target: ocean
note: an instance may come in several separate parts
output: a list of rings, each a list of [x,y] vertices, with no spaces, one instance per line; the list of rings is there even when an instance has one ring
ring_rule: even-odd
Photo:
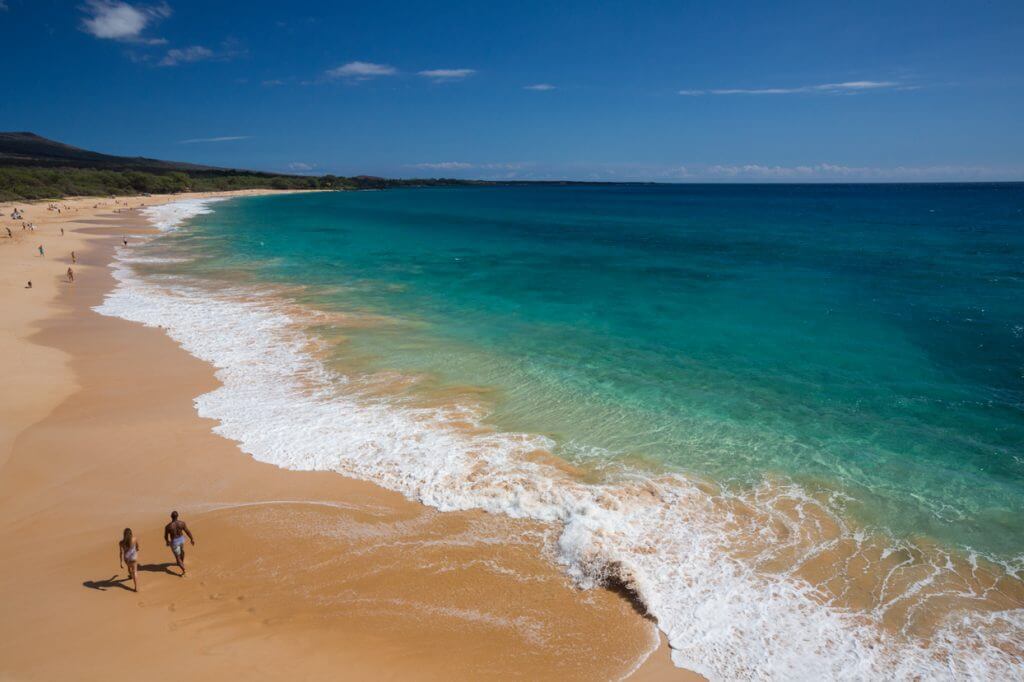
[[[146,209],[162,235],[118,251],[115,288],[98,311],[161,327],[185,349],[215,366],[223,387],[196,399],[197,411],[258,460],[289,468],[328,470],[375,482],[442,510],[475,509],[544,521],[557,528],[550,555],[582,589],[613,581],[631,588],[669,638],[675,663],[718,679],[1003,679],[1024,677],[1024,184],[961,185],[620,185],[469,187],[281,195],[217,201],[191,200]]]

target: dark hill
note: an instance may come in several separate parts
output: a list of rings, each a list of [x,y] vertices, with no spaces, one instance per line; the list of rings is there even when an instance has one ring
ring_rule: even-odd
[[[0,165],[8,166],[62,167],[87,168],[122,171],[131,170],[145,172],[159,172],[181,171],[185,172],[223,170],[212,167],[189,163],[165,161],[140,157],[126,157],[109,155],[87,150],[45,138],[30,132],[0,132]]]

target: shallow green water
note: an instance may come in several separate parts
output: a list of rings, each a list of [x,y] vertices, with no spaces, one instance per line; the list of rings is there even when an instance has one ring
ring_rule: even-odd
[[[639,457],[739,486],[772,474],[846,493],[848,510],[864,522],[904,536],[924,536],[1008,558],[1024,554],[1024,187],[1020,185],[965,186],[808,186],[532,187],[441,189],[279,196],[224,203],[176,237],[178,247],[200,256],[188,269],[211,278],[235,278],[239,271],[266,283],[307,285],[297,298],[320,309],[380,313],[393,322],[346,332],[338,359],[429,375],[434,386],[467,385],[488,388],[489,421],[500,428],[553,436],[563,457],[590,461]]]

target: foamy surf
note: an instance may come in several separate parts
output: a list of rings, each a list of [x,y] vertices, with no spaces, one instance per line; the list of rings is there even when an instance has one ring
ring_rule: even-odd
[[[118,285],[96,311],[164,329],[183,348],[214,366],[222,387],[195,399],[199,415],[217,420],[216,430],[257,459],[290,469],[328,470],[371,481],[441,510],[477,509],[558,524],[557,558],[580,587],[591,587],[615,578],[636,592],[669,640],[675,663],[715,679],[1009,679],[1024,675],[1021,657],[1024,610],[950,608],[919,634],[916,627],[885,627],[887,616],[909,610],[906,622],[936,599],[955,604],[992,600],[999,581],[975,580],[970,568],[946,555],[906,546],[883,546],[850,528],[823,503],[792,484],[769,484],[739,496],[671,473],[654,477],[638,472],[601,484],[587,484],[528,455],[555,445],[543,436],[487,430],[482,415],[459,406],[419,408],[360,393],[358,379],[333,372],[317,358],[316,344],[292,305],[245,287],[214,293],[186,279],[151,281],[136,274],[126,252],[113,265]],[[840,550],[842,559],[862,558],[880,571],[875,601],[857,609],[830,583],[808,581],[800,568]],[[146,209],[161,231],[171,231],[191,217],[211,210],[207,199]],[[468,430],[452,424],[469,420],[478,428]]]
[[[204,198],[200,199],[191,199],[157,205],[144,208],[141,212],[159,231],[172,231],[189,219],[196,216],[212,212],[211,204],[225,200],[221,198]]]

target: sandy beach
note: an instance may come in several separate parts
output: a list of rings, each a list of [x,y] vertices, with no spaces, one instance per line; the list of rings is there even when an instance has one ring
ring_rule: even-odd
[[[60,215],[42,203],[2,203],[0,260],[3,408],[0,418],[0,536],[5,558],[0,585],[0,680],[92,679],[159,674],[211,680],[239,674],[251,679],[654,679],[701,679],[674,667],[653,623],[627,595],[611,590],[578,591],[543,554],[548,527],[480,513],[440,513],[372,485],[330,473],[288,471],[253,461],[196,415],[191,400],[217,386],[212,369],[176,346],[163,332],[92,312],[114,283],[107,268],[118,240],[152,230],[136,208],[183,197],[60,200]],[[177,509],[193,529],[198,544],[187,549],[188,575],[180,578],[160,534],[171,509]],[[134,593],[117,563],[117,542],[124,526],[132,526],[140,543],[140,593]],[[8,216],[16,205],[36,230],[25,230]],[[74,267],[75,282],[65,281],[68,266]]]

